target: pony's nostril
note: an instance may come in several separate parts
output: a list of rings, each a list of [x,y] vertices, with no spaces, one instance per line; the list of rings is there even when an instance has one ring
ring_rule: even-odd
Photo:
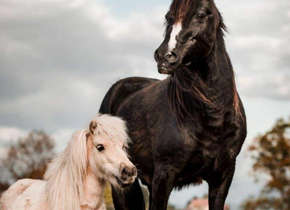
[[[132,170],[132,176],[137,176],[137,170],[135,166]]]
[[[122,171],[121,170],[121,175],[123,179],[125,179],[133,176],[137,176],[137,171],[136,167],[130,169],[129,167],[124,167]]]
[[[127,177],[130,173],[129,168],[128,167],[124,167],[121,173],[122,175],[122,177]]]
[[[176,52],[173,51],[168,53],[165,55],[165,58],[168,62],[172,64],[177,62],[178,58],[178,56]]]

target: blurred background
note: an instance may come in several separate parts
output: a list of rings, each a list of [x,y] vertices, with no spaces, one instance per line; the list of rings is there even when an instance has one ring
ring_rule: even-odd
[[[63,150],[72,133],[76,130],[84,127],[98,110],[104,95],[111,85],[119,79],[132,76],[142,76],[162,79],[167,78],[158,74],[153,53],[163,40],[164,18],[172,0],[121,0],[1,0],[0,5],[0,162],[0,191],[4,190],[17,179],[24,177],[41,178],[47,162],[57,153]],[[242,151],[238,159],[236,173],[227,200],[227,205],[231,210],[244,209],[290,209],[289,201],[290,195],[289,131],[290,99],[290,0],[247,0],[239,1],[215,0],[216,4],[223,16],[229,32],[226,36],[226,45],[235,70],[238,90],[245,106],[248,122],[248,136]],[[207,184],[172,193],[170,199],[171,209],[195,209],[197,204],[202,206],[207,194]]]

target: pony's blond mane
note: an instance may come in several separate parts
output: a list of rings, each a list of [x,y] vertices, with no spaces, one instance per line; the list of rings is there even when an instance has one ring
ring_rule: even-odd
[[[87,161],[87,153],[86,140],[87,130],[80,130],[82,131],[77,131],[73,134],[72,139],[68,144],[67,148],[57,157],[48,165],[48,168],[43,178],[47,181],[47,200],[49,209],[74,210],[80,210],[80,199],[84,196],[83,187],[83,180],[86,175]]]
[[[88,128],[83,130],[76,131],[69,142],[67,148],[49,164],[46,172],[44,178],[47,182],[47,200],[49,209],[72,210],[80,210],[80,201],[84,195],[84,181],[87,174],[88,161],[87,140],[87,136],[89,132]],[[126,145],[127,147],[129,140],[125,123],[121,118],[105,115],[98,115],[91,120],[97,124],[97,126],[94,131],[94,135],[97,135],[107,141],[120,141]]]

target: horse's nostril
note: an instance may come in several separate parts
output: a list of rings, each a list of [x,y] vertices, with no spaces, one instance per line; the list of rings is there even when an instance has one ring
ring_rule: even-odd
[[[157,49],[154,54],[154,58],[156,62],[159,62],[161,58],[161,55],[158,51]]]
[[[176,52],[173,51],[168,53],[165,55],[165,58],[168,62],[172,64],[177,62],[178,58],[178,56]]]

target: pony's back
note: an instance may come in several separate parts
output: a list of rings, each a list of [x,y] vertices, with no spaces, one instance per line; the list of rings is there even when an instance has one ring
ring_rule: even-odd
[[[24,208],[26,210],[47,210],[47,207],[45,199],[46,182],[41,180],[23,179],[21,179],[15,183],[2,195],[0,205],[0,210],[19,210]]]

